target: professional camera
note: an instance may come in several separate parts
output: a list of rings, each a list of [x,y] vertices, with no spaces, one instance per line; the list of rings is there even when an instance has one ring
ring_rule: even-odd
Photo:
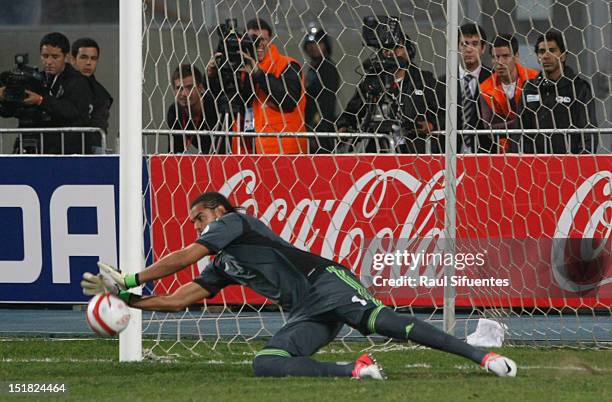
[[[375,49],[379,49],[383,48],[388,49],[393,49],[397,46],[405,42],[405,38],[401,28],[400,21],[397,17],[389,16],[375,16],[371,15],[363,18],[362,35],[364,41],[367,46]]]
[[[16,54],[14,58],[15,60],[16,68],[12,70],[0,73],[0,86],[5,86],[5,102],[12,103],[21,103],[27,96],[25,91],[26,89],[39,94],[44,93],[45,87],[45,78],[44,74],[34,67],[28,65],[28,54]]]
[[[217,64],[224,65],[226,60],[234,72],[242,66],[243,60],[242,51],[254,59],[256,59],[256,54],[257,38],[240,31],[237,27],[237,19],[227,19],[224,24],[220,24],[217,31],[219,36],[219,42],[217,48],[217,52],[223,54]]]
[[[368,59],[363,62],[363,70],[365,74],[363,80],[363,82],[367,89],[367,93],[375,97],[378,97],[385,93],[393,93],[398,89],[394,87],[395,79],[394,74],[398,68],[406,66],[401,60],[393,56],[385,56],[382,52],[378,52]]]
[[[371,132],[392,134],[400,130],[401,124],[399,100],[400,92],[395,83],[395,72],[400,68],[406,68],[408,63],[401,58],[396,57],[393,51],[397,46],[405,44],[405,37],[401,29],[399,18],[384,16],[366,16],[363,20],[362,35],[365,45],[376,50],[375,54],[363,62],[363,70],[365,74],[362,83],[365,88],[367,109],[362,124],[362,129]]]
[[[217,58],[216,62],[219,67],[219,73],[222,83],[223,92],[218,102],[221,113],[234,115],[237,113],[244,113],[245,107],[244,101],[239,95],[239,86],[242,84],[238,74],[244,64],[243,53],[247,54],[256,60],[257,37],[252,36],[240,31],[237,27],[237,19],[227,19],[224,24],[220,24],[217,30],[219,37],[219,41],[216,52],[222,54]]]

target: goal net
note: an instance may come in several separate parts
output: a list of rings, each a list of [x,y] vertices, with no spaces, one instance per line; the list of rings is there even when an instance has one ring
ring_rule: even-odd
[[[296,246],[346,264],[384,304],[442,326],[444,310],[448,313],[445,328],[464,338],[473,333],[482,317],[498,322],[507,344],[606,346],[612,339],[610,323],[612,295],[611,252],[612,211],[611,100],[609,93],[612,73],[610,10],[607,1],[521,0],[506,2],[460,1],[457,25],[476,24],[482,41],[466,33],[458,38],[457,70],[449,73],[446,1],[307,1],[199,1],[150,0],[143,3],[144,35],[143,139],[148,171],[143,205],[146,211],[145,259],[150,263],[193,242],[196,235],[187,215],[190,201],[204,191],[220,191]],[[299,63],[307,98],[305,132],[281,135],[306,140],[310,151],[294,155],[254,154],[236,148],[235,138],[254,139],[248,124],[248,105],[240,107],[235,89],[240,73],[221,77],[217,90],[209,75],[209,62],[217,51],[231,53],[230,36],[218,29],[235,17],[237,32],[244,32],[247,21],[257,17],[266,20],[273,30],[271,44]],[[155,355],[245,342],[255,348],[284,324],[288,313],[246,288],[234,286],[184,312],[144,314],[143,333]],[[538,54],[537,38],[555,28],[564,38],[564,77],[571,89],[557,89],[550,104],[541,86],[528,93],[523,79],[468,84],[474,109],[463,103],[465,71],[475,63],[461,56],[463,47],[473,47],[481,60],[480,70],[525,74],[532,79],[559,60],[553,48]],[[364,42],[364,16],[382,23],[385,17],[398,17],[409,60],[402,63],[397,53],[381,61],[380,52]],[[146,287],[145,293],[168,294],[195,278],[208,263],[209,259]],[[533,127],[522,121],[521,107],[542,97],[538,107],[530,109]],[[311,57],[313,44],[329,48],[326,61]],[[350,347],[350,340],[362,335],[347,328],[338,337]],[[504,37],[511,55],[491,54]],[[227,74],[230,56],[216,64],[218,74]],[[183,81],[201,71],[202,87]],[[393,73],[395,62],[408,72],[402,79]],[[458,87],[454,103],[445,85]],[[384,34],[373,28],[374,38],[384,42]],[[371,345],[381,345],[385,340],[371,336]],[[457,123],[445,112],[457,109]],[[456,144],[450,141],[451,130],[458,130]],[[213,106],[212,118],[199,110]],[[189,67],[173,77],[180,64]],[[516,39],[516,47],[505,33]]]

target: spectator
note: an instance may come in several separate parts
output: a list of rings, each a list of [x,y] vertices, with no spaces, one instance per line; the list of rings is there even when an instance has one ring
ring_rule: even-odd
[[[510,129],[518,127],[517,114],[519,104],[521,100],[522,89],[526,81],[537,77],[538,71],[524,67],[519,62],[519,48],[517,39],[510,34],[503,34],[496,37],[490,50],[494,66],[494,73],[480,84],[482,120],[487,128],[498,129]],[[500,139],[496,142],[500,152],[508,151],[508,142],[506,137],[493,136]]]
[[[26,90],[26,96],[21,103],[3,103],[0,113],[3,117],[18,117],[20,128],[57,127],[81,127],[90,125],[90,113],[93,106],[93,96],[87,79],[70,65],[65,62],[70,50],[69,40],[63,34],[55,32],[44,36],[40,43],[40,53],[42,65],[45,75],[45,89],[38,92]],[[43,134],[23,134],[23,144],[17,139],[14,148],[14,152],[19,153],[23,152],[32,153],[61,154],[82,153],[84,146],[81,133],[65,133],[64,139],[59,133],[47,133]],[[0,101],[5,101],[4,88],[0,88]]]
[[[303,78],[301,71],[301,66],[295,59],[281,54],[276,46],[271,43],[273,32],[269,24],[262,19],[254,19],[247,22],[247,33],[256,38],[256,60],[245,54],[245,68],[251,79],[253,92],[252,103],[253,121],[255,132],[264,133],[305,132],[305,110],[306,98],[304,93]],[[255,153],[272,154],[294,154],[308,152],[308,140],[303,138],[282,135],[278,137],[256,137]]]
[[[367,74],[359,84],[357,91],[350,100],[345,110],[338,119],[338,131],[357,131],[390,134],[395,138],[395,148],[390,151],[405,153],[426,153],[426,140],[430,132],[437,127],[436,120],[437,105],[435,93],[436,80],[432,73],[419,69],[412,61],[415,55],[415,50],[411,40],[400,31],[395,39],[393,43],[385,44],[375,57],[365,62],[363,67]],[[381,144],[371,140],[353,142],[351,151],[360,152],[378,152]],[[377,63],[381,67],[371,67]]]
[[[305,116],[307,131],[328,133],[335,132],[336,108],[336,93],[339,87],[340,78],[335,63],[331,60],[332,48],[330,37],[322,30],[313,25],[306,36],[303,43],[303,49],[309,58],[309,68],[306,74],[306,107]],[[311,139],[311,150],[315,153],[332,153],[336,144],[333,138],[324,137]]]
[[[167,122],[171,130],[214,130],[217,124],[218,118],[215,105],[215,100],[211,92],[205,89],[202,73],[196,67],[186,64],[182,64],[173,71],[171,79],[175,95],[176,102],[169,107],[167,115]],[[199,136],[175,134],[173,138],[173,146],[170,151],[178,154],[186,151],[191,144],[201,152],[206,153],[217,153],[221,151],[214,146],[214,138],[208,134]]]
[[[457,130],[466,130],[483,129],[484,125],[480,117],[480,93],[479,84],[486,80],[491,74],[491,69],[483,65],[481,60],[486,50],[486,34],[483,28],[476,24],[470,23],[460,26],[458,34],[458,48],[460,57],[459,76],[457,83]],[[457,153],[491,152],[493,145],[491,135],[458,135]],[[441,83],[438,87],[438,98],[441,105],[445,105],[446,99],[446,75],[440,78]],[[441,106],[439,115],[439,121],[442,129],[445,129],[445,109]],[[440,141],[442,146],[440,150],[444,150],[444,141]]]
[[[100,55],[100,49],[96,41],[90,38],[81,38],[73,42],[71,50],[73,61],[73,66],[85,76],[87,77],[93,94],[93,109],[91,113],[91,125],[102,129],[106,133],[108,129],[110,112],[110,108],[113,102],[113,99],[107,90],[95,78],[95,74]],[[97,135],[86,135],[86,154],[90,149],[94,153],[104,153],[105,149],[101,149],[101,138]]]
[[[566,59],[566,49],[562,34],[558,31],[552,30],[536,39],[535,50],[542,69],[537,77],[526,84],[523,90],[523,108],[520,114],[523,129],[554,129],[565,128],[576,129],[597,127],[595,104],[590,83],[576,75],[570,67],[565,65]],[[554,153],[558,154],[571,153],[575,154],[586,153],[596,153],[598,141],[596,134],[573,134],[567,135],[560,133],[544,133],[535,135],[523,135],[523,153]]]

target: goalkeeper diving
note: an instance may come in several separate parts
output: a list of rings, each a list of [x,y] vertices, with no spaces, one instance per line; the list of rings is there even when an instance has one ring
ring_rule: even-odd
[[[334,340],[344,324],[356,329],[365,335],[375,333],[401,341],[409,340],[425,346],[462,356],[481,366],[487,371],[502,377],[515,377],[517,370],[515,362],[506,357],[474,347],[415,317],[398,314],[371,295],[349,269],[335,262],[295,247],[277,235],[261,221],[233,206],[226,197],[216,192],[208,192],[199,196],[191,203],[189,215],[199,238],[194,243],[166,256],[137,274],[125,274],[103,263],[99,263],[100,274],[85,273],[81,285],[86,296],[106,292],[118,295],[132,307],[144,310],[179,311],[206,298],[211,298],[228,285],[243,285],[276,302],[289,313],[287,322],[256,355],[253,362],[254,375],[273,377],[296,376],[321,377],[345,377],[385,379],[381,366],[368,354],[363,354],[352,364],[339,364],[314,360],[312,356],[321,348]],[[140,296],[130,293],[128,289],[171,275],[212,254],[214,259],[193,282],[183,285],[171,295]]]

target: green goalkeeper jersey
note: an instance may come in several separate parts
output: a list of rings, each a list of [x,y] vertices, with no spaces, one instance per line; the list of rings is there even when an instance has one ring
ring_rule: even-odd
[[[262,295],[278,303],[284,308],[290,310],[302,302],[312,290],[311,283],[315,273],[320,269],[337,263],[314,254],[297,248],[277,235],[260,220],[252,216],[239,213],[228,213],[207,226],[196,242],[206,246],[212,253],[216,253],[214,260],[206,267],[195,281],[214,295],[225,286],[236,284],[247,286]]]

